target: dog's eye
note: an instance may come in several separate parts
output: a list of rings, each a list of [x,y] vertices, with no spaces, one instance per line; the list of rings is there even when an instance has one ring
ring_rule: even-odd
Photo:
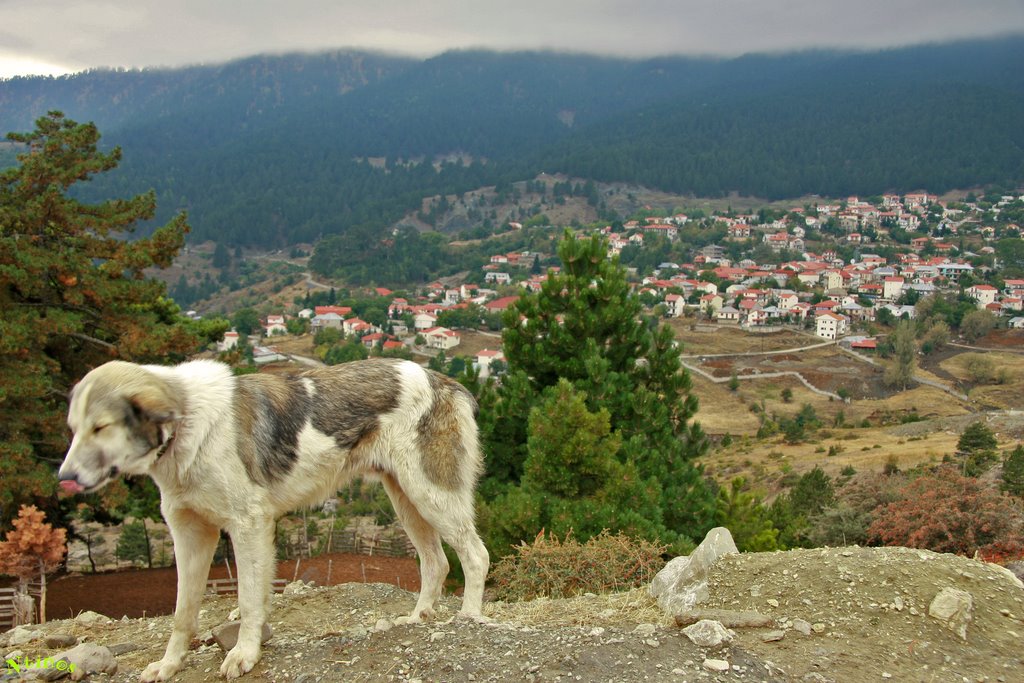
[[[102,425],[98,425],[94,427],[93,432],[95,434],[97,434],[104,430],[108,425],[104,424]]]

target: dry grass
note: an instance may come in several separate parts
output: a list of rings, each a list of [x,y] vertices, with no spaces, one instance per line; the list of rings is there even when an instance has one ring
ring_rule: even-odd
[[[660,624],[666,626],[674,625],[672,617],[659,607],[646,588],[637,588],[626,591],[599,595],[593,594],[561,599],[540,598],[522,602],[489,602],[485,604],[485,615],[499,622],[539,628],[569,626],[620,626],[623,622]]]
[[[1005,381],[1000,384],[982,384],[974,386],[969,393],[971,400],[983,405],[1005,409],[1024,409],[1024,356],[1018,354],[1003,352],[989,352],[982,354],[971,352],[965,352],[941,362],[941,368],[963,382],[975,382],[968,369],[969,362],[980,356],[991,361],[997,374],[1002,376]]]
[[[666,546],[627,536],[621,533],[612,536],[607,530],[580,544],[569,531],[564,540],[542,530],[532,544],[522,543],[514,548],[515,554],[504,557],[491,570],[489,578],[494,595],[498,598],[518,601],[534,599],[538,597],[564,598],[590,593],[603,593],[642,586],[650,582],[665,564],[662,558]]]
[[[770,351],[802,347],[823,341],[802,333],[786,330],[769,334],[754,334],[746,332],[734,326],[717,327],[708,331],[692,330],[693,319],[675,318],[665,322],[672,329],[676,339],[682,344],[685,355],[736,353]]]

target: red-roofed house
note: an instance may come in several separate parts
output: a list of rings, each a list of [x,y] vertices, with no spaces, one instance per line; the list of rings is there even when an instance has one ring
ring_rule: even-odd
[[[484,308],[492,312],[496,312],[504,310],[518,299],[518,296],[508,296],[506,297],[498,298],[484,304]]]
[[[461,340],[459,334],[452,330],[442,327],[435,327],[422,332],[428,347],[445,350],[457,346]]]
[[[998,291],[994,286],[983,284],[979,284],[966,288],[965,293],[976,301],[979,308],[983,308],[995,302]]]
[[[817,315],[815,319],[816,335],[823,338],[833,340],[845,335],[848,327],[848,317],[839,314],[828,312]]]
[[[353,309],[345,306],[327,305],[325,306],[315,306],[314,311],[314,315],[319,316],[329,313],[333,313],[343,317],[351,313]]]

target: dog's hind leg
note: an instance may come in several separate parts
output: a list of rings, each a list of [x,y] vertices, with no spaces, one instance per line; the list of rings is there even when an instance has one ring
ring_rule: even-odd
[[[444,581],[449,571],[449,564],[441,546],[441,537],[437,530],[425,520],[392,474],[385,474],[382,478],[382,482],[398,517],[419,555],[420,573],[420,592],[416,605],[410,615],[399,619],[399,623],[415,623],[434,617],[434,608],[442,593]]]
[[[421,555],[421,570],[422,582],[420,599],[410,620],[417,621],[416,616],[420,608],[432,604],[440,594],[444,578],[447,574],[448,564],[438,540],[438,535],[454,549],[462,565],[465,578],[465,588],[461,615],[482,621],[482,602],[485,583],[489,567],[489,555],[475,528],[472,493],[465,491],[446,491],[437,488],[431,489],[409,487],[403,491],[406,506],[414,511],[410,516],[419,521],[415,528],[430,529],[430,555],[426,554],[416,546]],[[391,475],[386,475],[384,481],[392,480],[391,485],[402,491],[400,483],[394,481]],[[436,575],[428,572],[435,566],[443,567],[443,571]],[[436,583],[428,584],[428,577],[437,576]],[[428,558],[439,558],[434,565],[427,561]],[[410,538],[417,543],[410,532]]]
[[[484,588],[489,567],[489,555],[476,530],[472,513],[461,515],[453,514],[441,528],[441,535],[456,552],[461,562],[465,578],[465,584],[462,608],[459,615],[482,621],[482,604]]]
[[[238,576],[238,596],[241,622],[237,643],[228,653],[220,669],[221,674],[228,679],[240,677],[252,669],[260,659],[262,629],[267,617],[268,594],[276,568],[273,544],[273,518],[250,517],[233,525],[229,530],[236,556]]]
[[[219,537],[219,529],[190,511],[164,511],[173,540],[177,570],[177,596],[174,617],[174,627],[163,658],[148,665],[141,675],[141,680],[145,683],[168,680],[180,669],[191,640],[198,628],[198,614],[212,559]]]

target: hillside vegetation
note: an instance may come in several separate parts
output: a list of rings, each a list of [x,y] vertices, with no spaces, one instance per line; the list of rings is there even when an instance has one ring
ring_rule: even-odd
[[[60,109],[77,121],[93,120],[125,152],[122,167],[87,191],[93,196],[125,195],[156,188],[161,218],[187,208],[197,239],[274,248],[350,232],[362,243],[379,239],[381,230],[422,205],[423,197],[450,195],[535,177],[541,171],[610,182],[625,181],[682,194],[720,197],[732,192],[767,198],[927,189],[931,191],[1024,179],[1019,121],[1024,119],[1024,38],[910,48],[876,53],[806,53],[721,60],[678,57],[638,61],[542,53],[451,52],[424,61],[353,52],[257,57],[213,67],[141,71],[96,71],[60,78],[21,78],[0,82],[0,130],[25,130],[48,109]],[[488,220],[491,207],[479,205],[479,223]]]

